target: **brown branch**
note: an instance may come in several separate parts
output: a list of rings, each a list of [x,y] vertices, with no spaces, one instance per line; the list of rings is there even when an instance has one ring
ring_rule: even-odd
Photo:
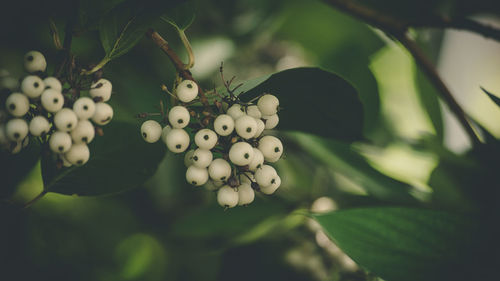
[[[449,28],[453,29],[464,30],[476,33],[488,38],[500,41],[500,29],[494,27],[490,25],[484,24],[477,21],[466,18],[453,19],[446,17],[436,17],[431,19],[427,19],[426,21],[410,23],[409,25],[413,27],[430,28]]]

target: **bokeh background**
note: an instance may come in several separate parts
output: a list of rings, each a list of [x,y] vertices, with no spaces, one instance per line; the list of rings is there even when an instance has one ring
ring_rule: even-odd
[[[368,195],[367,187],[374,184],[370,178],[387,175],[412,186],[415,197],[424,202],[433,191],[428,184],[429,176],[438,163],[437,155],[414,148],[415,141],[429,135],[437,136],[452,152],[461,153],[471,146],[458,124],[434,97],[434,91],[406,51],[383,34],[319,1],[273,1],[198,1],[195,21],[186,32],[192,43],[196,59],[193,75],[207,88],[221,85],[218,70],[222,60],[226,76],[236,75],[238,82],[294,67],[318,66],[341,75],[356,84],[366,110],[365,131],[371,143],[323,145],[310,136],[298,133],[289,134],[285,158],[276,165],[284,182],[276,194],[269,197],[260,196],[248,207],[225,211],[218,206],[213,193],[185,184],[183,157],[167,153],[154,176],[139,187],[119,194],[97,197],[81,197],[49,194],[28,209],[2,207],[0,234],[0,265],[2,280],[320,280],[375,280],[329,240],[318,224],[307,216],[307,211],[322,212],[351,207],[384,204]],[[469,32],[432,30],[413,30],[412,34],[435,62],[445,82],[468,113],[496,136],[500,136],[500,112],[480,90],[480,86],[500,93],[500,44]],[[167,57],[145,37],[131,52],[107,65],[103,76],[113,81],[115,119],[136,123],[138,135],[141,121],[135,117],[136,113],[157,111],[158,103],[165,95],[159,90],[162,83],[170,85],[176,74]],[[23,77],[22,59],[25,52],[35,49],[45,53],[50,66],[56,55],[49,31],[48,17],[52,16],[61,31],[65,20],[56,17],[72,4],[64,1],[16,1],[3,10],[0,20],[0,68],[6,69],[15,77]],[[81,61],[97,63],[104,55],[97,30],[92,30],[74,38],[73,51]],[[17,203],[27,202],[42,190],[40,167],[38,163],[10,197]],[[154,28],[186,59],[185,53],[175,30],[166,23],[158,23]],[[499,25],[499,19],[486,15],[475,15],[476,19],[494,25]],[[308,99],[308,93],[304,93],[304,103],[321,102]],[[430,103],[433,108],[432,113],[425,109]]]

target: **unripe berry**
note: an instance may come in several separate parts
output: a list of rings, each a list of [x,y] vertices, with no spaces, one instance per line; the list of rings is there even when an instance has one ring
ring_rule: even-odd
[[[266,165],[262,165],[262,167],[256,170],[255,175],[256,182],[258,183],[261,188],[269,186],[275,181],[278,176],[276,171],[272,166]]]
[[[264,156],[264,159],[269,162],[275,162],[280,159],[281,156],[283,152],[283,146],[280,140],[277,138],[273,136],[263,136],[259,141],[258,149],[261,151]]]
[[[215,119],[214,124],[214,128],[215,132],[221,136],[227,136],[231,134],[233,132],[235,123],[232,117],[226,114],[221,114]]]
[[[41,97],[41,101],[43,108],[49,112],[54,113],[58,111],[63,107],[64,103],[64,98],[61,92],[53,89],[47,89],[42,93]]]
[[[50,124],[48,120],[43,116],[36,116],[30,121],[29,126],[29,130],[30,134],[37,137],[48,133],[50,129]]]
[[[233,104],[227,111],[227,115],[231,116],[234,120],[235,120],[242,116],[246,115],[244,109],[241,105],[237,104]]]
[[[246,108],[246,114],[250,116],[256,118],[254,119],[259,119],[263,116],[262,115],[257,105],[251,105]]]
[[[9,140],[19,142],[24,139],[27,135],[29,130],[27,122],[23,119],[17,118],[7,121],[5,129],[6,135]]]
[[[111,106],[106,103],[100,102],[96,104],[96,107],[94,115],[92,117],[92,121],[99,125],[104,125],[108,124],[111,120],[113,116],[113,110]]]
[[[16,117],[21,117],[25,115],[28,111],[30,106],[28,98],[24,95],[20,93],[12,93],[7,97],[6,102],[6,108],[8,112],[12,115]]]
[[[215,158],[209,166],[208,171],[211,179],[215,181],[224,181],[228,180],[231,174],[231,167],[229,163],[225,160],[220,158],[216,159]]]
[[[220,206],[227,208],[231,208],[235,207],[238,203],[239,196],[237,191],[229,186],[225,185],[225,186],[221,187],[218,192],[217,195],[217,200]]]
[[[176,91],[177,97],[178,97],[180,101],[185,102],[185,103],[190,102],[196,98],[198,94],[198,88],[197,84],[193,81],[189,80],[183,80],[177,87]]]
[[[184,152],[189,146],[190,142],[190,140],[189,136],[185,130],[181,129],[173,129],[167,134],[166,139],[166,144],[168,148],[171,152],[178,153]]]
[[[232,163],[238,166],[244,166],[250,164],[252,160],[254,155],[254,151],[251,145],[245,142],[238,142],[234,144],[230,147],[229,154],[229,158]]]
[[[54,119],[54,123],[57,129],[61,131],[71,132],[76,126],[78,121],[78,119],[76,115],[72,109],[67,108],[63,108],[55,114]]]
[[[86,143],[86,144],[90,143],[93,139],[95,135],[95,130],[94,126],[90,121],[86,120],[80,120],[77,125],[71,132],[71,137],[74,143]]]
[[[78,99],[77,99],[73,105],[73,109],[77,116],[80,120],[87,119],[91,118],[95,113],[96,109],[96,105],[94,101],[90,98],[86,97],[82,97]]]
[[[176,106],[172,107],[168,114],[168,118],[170,125],[174,128],[178,128],[180,129],[186,127],[189,123],[190,122],[190,118],[189,111],[183,106]]]
[[[68,151],[71,148],[72,144],[71,136],[67,133],[62,131],[55,131],[51,136],[49,140],[49,145],[52,151],[56,153],[64,153]]]
[[[193,185],[198,186],[204,185],[208,180],[209,176],[208,177],[208,172],[206,168],[202,168],[191,165],[193,166],[189,166],[186,172],[186,178],[187,182]]]
[[[168,133],[172,130],[172,129],[173,128],[168,125],[167,125],[162,129],[162,133],[161,138],[164,143],[166,141],[166,137]]]
[[[110,81],[106,79],[102,78],[92,85],[89,91],[89,95],[93,98],[100,98],[102,102],[105,102],[109,100],[111,96],[112,92],[112,85]]]
[[[45,58],[42,53],[41,53],[37,51],[31,51],[27,53],[26,53],[24,57],[24,66],[27,72],[32,73],[40,71],[43,72],[47,69],[46,68],[47,64]]]
[[[255,197],[255,193],[254,191],[249,184],[242,184],[237,188],[238,192],[238,196],[239,200],[238,201],[238,205],[242,206],[247,205],[253,202]]]
[[[207,168],[210,164],[212,162],[213,158],[212,152],[209,150],[199,148],[194,151],[194,152],[192,156],[193,165],[200,168]]]
[[[60,82],[57,78],[53,77],[48,77],[43,80],[43,82],[46,90],[47,89],[53,89],[58,91],[62,91],[62,86]]]
[[[193,160],[192,158],[195,150],[192,149],[187,152],[186,153],[184,157],[184,165],[187,167],[191,166],[192,164],[193,166]]]
[[[45,88],[43,80],[37,76],[32,75],[30,76],[25,77],[21,83],[21,90],[24,94],[30,98],[34,99],[40,97]]]
[[[235,122],[235,129],[238,135],[244,139],[248,139],[252,138],[255,134],[257,130],[257,124],[254,118],[250,116],[246,115],[239,117]]]
[[[263,132],[265,128],[265,126],[264,122],[260,119],[256,119],[256,121],[257,127],[256,132],[254,136],[254,138],[257,138],[262,135]]]
[[[275,115],[266,116],[262,116],[262,119],[265,120],[265,129],[271,129],[275,128],[278,124],[279,122],[279,118],[277,114],[273,114]]]
[[[278,176],[276,176],[272,182],[272,184],[268,186],[261,187],[260,190],[263,193],[267,195],[271,195],[272,194],[280,187],[281,183],[281,178]]]
[[[206,149],[208,150],[212,149],[216,145],[218,138],[217,139],[217,134],[213,131],[209,129],[202,129],[195,134],[195,144],[200,148]]]
[[[142,124],[141,129],[141,134],[144,140],[149,143],[153,143],[157,142],[160,138],[162,133],[162,128],[160,124],[157,121],[153,120],[147,120]]]
[[[254,171],[254,172],[263,165],[264,161],[264,157],[262,153],[259,149],[253,147],[254,155],[249,165],[248,163],[249,169],[250,171]]]
[[[73,144],[69,150],[64,154],[64,158],[69,162],[74,165],[76,165],[80,166],[84,164],[88,161],[90,156],[90,152],[88,146],[84,143],[80,143],[78,144]]]
[[[279,103],[279,102],[278,98],[273,95],[267,94],[266,94],[259,98],[257,105],[259,109],[263,116],[268,116],[276,114],[278,109]]]
[[[225,184],[221,181],[214,181],[210,179],[210,180],[207,181],[207,183],[205,183],[204,188],[208,190],[209,191],[214,191],[218,189]]]

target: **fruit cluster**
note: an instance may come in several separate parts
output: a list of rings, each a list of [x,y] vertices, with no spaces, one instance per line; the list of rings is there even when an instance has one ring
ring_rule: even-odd
[[[19,86],[14,83],[10,83],[9,87],[5,87],[1,90],[6,93],[5,106],[6,111],[0,119],[0,145],[12,153],[17,153],[29,144],[31,138],[36,138],[42,143],[48,143],[48,147],[66,167],[85,164],[88,160],[90,155],[88,144],[93,140],[96,130],[93,123],[100,125],[104,125],[110,122],[113,116],[113,108],[106,102],[111,98],[112,86],[110,81],[101,78],[91,84],[88,89],[89,97],[80,97],[80,90],[71,89],[71,85],[65,88],[58,78],[45,75],[47,64],[43,54],[37,51],[30,51],[24,57],[24,68],[30,74],[23,78]]]
[[[273,194],[281,184],[281,180],[274,168],[266,163],[272,163],[277,161],[281,158],[283,151],[283,146],[280,140],[274,136],[266,135],[267,131],[276,127],[279,121],[278,115],[279,101],[274,95],[264,94],[258,100],[257,104],[243,102],[233,95],[214,101],[213,105],[200,111],[200,106],[196,104],[199,89],[197,84],[190,80],[184,80],[177,85],[173,94],[179,104],[172,107],[168,112],[164,128],[159,122],[152,120],[145,121],[141,127],[141,133],[145,141],[153,143],[162,139],[170,151],[176,153],[185,153],[184,163],[187,167],[186,176],[187,182],[195,186],[204,186],[209,190],[217,191],[217,200],[220,205],[226,208],[231,208],[237,205],[247,205],[254,201],[256,191],[266,194]],[[190,134],[194,136],[194,146],[191,141]]]

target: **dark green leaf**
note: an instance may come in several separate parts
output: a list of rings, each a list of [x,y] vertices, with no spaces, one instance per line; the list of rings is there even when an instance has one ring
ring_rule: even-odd
[[[241,95],[242,99],[249,100],[263,93],[272,93],[279,98],[282,109],[279,114],[280,120],[279,129],[283,130],[302,131],[346,141],[359,140],[363,138],[363,108],[355,88],[349,83],[338,75],[316,68],[295,68],[273,74],[268,79],[249,91]]]
[[[494,95],[482,87],[481,88],[495,104],[500,107],[500,98],[495,95]]]
[[[464,280],[469,265],[462,264],[473,249],[474,223],[472,217],[445,212],[421,209],[386,207],[376,207],[344,210],[315,217],[341,249],[359,264],[387,281],[456,280]]]
[[[195,18],[195,4],[193,0],[189,0],[182,3],[171,9],[167,10],[165,14],[162,15],[161,19],[169,23],[175,27],[180,30],[185,30],[191,25]]]
[[[125,0],[110,0],[106,1],[96,0],[88,0],[86,1],[80,1],[79,6],[78,12],[79,20],[79,27],[82,29],[94,29],[98,27],[102,17],[110,11],[114,7]]]
[[[104,136],[96,138],[89,146],[90,152],[90,160],[84,165],[80,167],[72,167],[67,169],[57,170],[54,162],[48,157],[42,158],[42,173],[45,189],[51,192],[66,194],[91,195],[99,195],[119,192],[139,186],[154,174],[165,153],[165,147],[163,143],[148,144],[141,138],[137,125],[114,121],[104,128]]]

